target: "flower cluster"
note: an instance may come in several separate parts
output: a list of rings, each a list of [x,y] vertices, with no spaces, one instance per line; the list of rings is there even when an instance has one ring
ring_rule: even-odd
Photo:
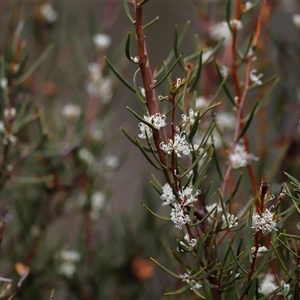
[[[187,282],[190,286],[191,291],[192,290],[194,289],[198,289],[202,287],[202,285],[198,283],[193,279],[188,278],[191,276],[187,273],[183,273],[185,274],[179,274],[179,275],[182,279],[183,282]]]
[[[236,144],[234,148],[233,153],[230,154],[229,157],[230,162],[233,169],[236,169],[247,166],[250,160],[258,160],[258,158],[253,155],[246,152],[245,145],[241,144]]]
[[[165,152],[168,154],[170,154],[174,151],[176,153],[177,157],[181,157],[183,155],[181,154],[188,155],[189,155],[191,150],[190,151],[190,146],[186,139],[185,135],[181,133],[182,134],[175,134],[174,139],[175,140],[170,139],[169,138],[168,143],[161,142],[160,144],[160,148]]]
[[[188,214],[185,213],[184,209],[184,205],[182,204],[175,203],[170,215],[171,216],[171,220],[175,225],[176,228],[181,229],[182,229],[182,226],[190,222],[191,222],[191,220]]]
[[[76,265],[80,260],[80,255],[77,251],[71,250],[62,250],[60,254],[58,259],[60,260],[60,263],[58,267],[58,273],[63,275],[69,278],[73,277],[73,276],[76,271]]]
[[[96,96],[100,98],[103,104],[108,104],[113,95],[113,89],[112,81],[109,77],[104,77],[102,73],[102,67],[97,63],[93,62],[88,65],[88,67],[89,77],[87,82],[86,83],[85,87],[89,95],[94,96]]]
[[[189,233],[186,233],[184,237],[184,240],[187,242],[180,241],[180,245],[184,247],[187,250],[192,250],[197,244],[198,240],[194,238],[190,238],[190,237]]]
[[[170,205],[172,202],[174,206],[172,209],[171,214],[171,219],[174,224],[176,228],[182,229],[182,226],[192,221],[189,216],[185,211],[185,207],[191,205],[197,201],[197,197],[200,193],[200,190],[196,190],[193,194],[193,186],[186,187],[182,187],[181,191],[178,192],[178,195],[180,204],[173,202],[176,200],[176,196],[174,195],[172,187],[167,183],[163,187],[163,192],[160,197],[164,202],[161,204],[164,206]]]
[[[252,81],[254,85],[262,85],[262,80],[261,82],[260,78],[263,77],[263,75],[261,72],[258,76],[257,73],[256,75],[257,71],[256,69],[252,69],[249,75],[250,76],[250,80]]]
[[[194,112],[194,110],[193,109],[189,109],[189,114],[188,116],[184,114],[181,115],[182,119],[182,125],[185,129],[186,128],[190,129],[193,125],[198,114],[198,112]]]
[[[174,195],[172,187],[167,183],[163,186],[163,193],[160,197],[164,202],[163,201],[162,206],[166,206],[174,202],[175,200],[175,195]]]
[[[166,116],[163,114],[157,113],[151,116],[145,116],[144,114],[144,120],[149,123],[153,125],[154,128],[159,129],[167,125],[166,120],[165,122]],[[138,125],[140,129],[141,133],[138,136],[139,138],[146,139],[146,137],[151,138],[153,134],[152,131],[152,130],[149,126],[142,122],[141,121]]]
[[[227,228],[232,228],[238,226],[238,221],[237,223],[238,218],[234,215],[229,213],[226,213],[226,215],[222,215],[223,229],[224,227]]]
[[[252,228],[253,228],[257,231],[261,230],[263,234],[270,232],[273,230],[279,231],[276,228],[277,223],[276,222],[274,219],[274,213],[272,212],[268,209],[266,209],[261,215],[257,213],[255,213],[252,217]],[[272,208],[271,206],[270,210]]]

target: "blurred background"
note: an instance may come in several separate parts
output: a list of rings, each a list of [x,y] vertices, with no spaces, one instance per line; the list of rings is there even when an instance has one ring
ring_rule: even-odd
[[[104,55],[131,84],[136,67],[127,60],[124,54],[127,31],[135,29],[127,18],[121,1],[33,1],[8,1],[0,3],[1,91],[1,132],[3,141],[0,149],[1,185],[0,211],[2,215],[1,232],[1,256],[0,298],[5,299],[12,294],[16,294],[15,299],[50,299],[51,290],[55,289],[54,299],[162,299],[163,292],[175,289],[177,283],[149,260],[150,256],[180,272],[170,254],[169,247],[176,247],[175,239],[180,237],[171,224],[156,220],[141,205],[145,202],[152,210],[167,214],[161,208],[159,196],[148,183],[154,170],[147,163],[142,155],[121,132],[120,125],[134,137],[138,134],[138,121],[125,109],[126,104],[142,114],[141,106],[136,96],[121,83],[105,63]],[[295,177],[300,176],[300,134],[299,130],[300,104],[299,66],[300,52],[299,34],[300,26],[292,17],[300,10],[299,2],[294,1],[270,2],[262,37],[265,46],[256,50],[259,57],[258,73],[264,72],[263,80],[277,74],[281,80],[267,100],[267,105],[250,128],[251,147],[260,160],[255,166],[258,176],[269,180],[274,193],[278,192],[284,179],[282,171],[290,172]],[[210,26],[225,19],[225,3],[212,1],[150,1],[145,7],[145,24],[159,15],[159,20],[145,30],[151,66],[158,69],[173,47],[175,23],[181,32],[189,19],[190,23],[180,52],[188,56],[195,48],[195,34],[201,43],[196,47],[207,48],[214,45],[208,34]],[[213,63],[208,63],[204,68],[197,95],[208,97],[215,93],[219,83]],[[239,34],[239,44],[245,48],[253,29],[259,10],[258,5],[243,18],[244,29]],[[223,45],[213,58],[224,63],[230,62],[227,46]],[[262,98],[266,90],[251,90],[253,99]],[[230,103],[225,99],[219,111],[228,111]],[[220,150],[221,164],[226,165],[225,153]],[[184,75],[179,69],[174,72],[173,79]],[[214,178],[216,173],[212,168],[207,177]],[[136,44],[132,42],[132,54],[136,54]],[[224,95],[220,94],[219,101],[223,102]]]

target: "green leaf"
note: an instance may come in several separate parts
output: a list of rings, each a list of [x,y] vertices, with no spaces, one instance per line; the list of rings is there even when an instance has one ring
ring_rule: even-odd
[[[201,74],[202,66],[202,55],[203,53],[201,49],[199,56],[198,64],[197,69],[197,71],[194,78],[191,80],[193,80],[192,85],[190,88],[191,91],[195,88],[199,80]]]
[[[171,66],[170,70],[166,72],[166,73],[163,77],[158,83],[151,87],[151,90],[156,88],[164,82],[164,81],[169,75],[173,70],[177,64],[180,60],[182,56],[181,54],[176,60],[172,66]]]
[[[111,62],[110,62],[106,56],[104,56],[104,58],[107,64],[112,71],[125,86],[133,92],[135,93],[135,90],[127,80],[114,68]]]
[[[143,204],[143,208],[144,207],[154,216],[159,219],[163,221],[169,221],[172,220],[168,217],[164,217],[159,215],[155,213],[145,204]]]
[[[155,18],[143,26],[143,28],[144,30],[149,27],[157,21],[159,20],[159,16],[156,16]]]
[[[283,173],[292,181],[296,188],[297,186],[299,189],[300,185],[300,182],[295,178],[291,175],[286,172]]]
[[[129,31],[127,37],[125,47],[125,54],[128,60],[133,63],[138,64],[139,64],[139,62],[135,62],[132,58],[130,54],[130,45],[131,35],[131,31]]]
[[[247,118],[247,122],[243,127],[236,141],[236,142],[243,137],[243,136],[246,132],[250,125],[255,113],[259,103],[259,102],[258,100],[255,104],[254,108],[252,110],[248,119]]]
[[[178,279],[183,279],[177,274],[176,274],[165,267],[157,261],[154,258],[150,257],[151,260],[166,272],[173,277],[177,278]]]
[[[188,285],[178,290],[177,291],[164,293],[165,296],[177,295],[182,293],[190,288],[190,286]]]
[[[144,148],[137,139],[136,141],[137,145],[141,151],[144,156],[151,165],[155,168],[159,170],[163,170],[163,167],[160,167],[156,165],[148,155]]]
[[[133,25],[135,22],[135,21],[132,17],[130,12],[128,4],[128,0],[123,0],[123,3],[125,11],[127,15],[127,16]]]
[[[36,70],[47,57],[54,47],[54,44],[50,44],[44,51],[40,56],[30,67],[24,74],[17,79],[15,80],[15,84],[17,85],[22,83]]]

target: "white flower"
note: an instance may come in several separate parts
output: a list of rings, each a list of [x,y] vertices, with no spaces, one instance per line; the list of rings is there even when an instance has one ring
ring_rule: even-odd
[[[135,63],[139,63],[140,60],[139,56],[134,56],[136,57],[131,57],[131,60]]]
[[[68,119],[68,120],[73,121],[77,120],[79,117],[81,113],[81,107],[75,104],[69,103],[63,107],[61,111],[62,115]]]
[[[254,228],[257,231],[261,230],[263,234],[270,232],[273,230],[279,231],[276,229],[276,225],[277,225],[276,221],[274,221],[274,213],[272,212],[268,209],[267,209],[260,215],[257,213],[255,213],[252,217],[252,227],[250,228]],[[270,210],[272,208],[271,206]]]
[[[101,66],[97,63],[89,63],[88,66],[89,76],[89,80],[86,82],[85,87],[88,93],[93,96],[98,96],[101,100],[103,104],[108,104],[113,95],[113,84],[111,79],[103,77],[102,72]]]
[[[196,111],[195,113],[193,109],[189,109],[189,115],[187,116],[184,114],[181,115],[182,119],[182,125],[185,127],[189,128],[194,124],[195,120],[196,116],[197,118],[198,112]]]
[[[177,194],[179,194],[179,198],[182,200],[184,205],[189,205],[197,201],[197,197],[200,193],[200,190],[195,190],[197,191],[193,194],[192,195],[193,187],[185,187],[187,188],[182,187],[182,190]]]
[[[194,289],[198,289],[202,287],[202,285],[198,283],[193,279],[191,279],[190,280],[189,275],[190,277],[189,272],[188,273],[180,274],[179,275],[182,279],[183,282],[187,282],[190,286],[191,291],[192,290]]]
[[[184,237],[184,240],[188,243],[186,244],[185,242],[181,241],[180,242],[181,245],[186,248],[191,250],[192,249],[195,247],[198,241],[197,239],[193,238],[191,239],[189,235],[189,233],[186,233]]]
[[[174,223],[176,228],[181,229],[182,229],[182,226],[192,221],[191,220],[189,216],[189,215],[184,212],[183,207],[182,205],[175,203],[174,206],[174,208],[172,208],[171,214],[170,214],[172,222]]]
[[[278,287],[275,283],[275,278],[273,274],[272,274],[269,273],[264,276],[263,281],[262,281],[258,290],[259,292],[260,293],[264,295],[268,295],[275,291]]]
[[[258,158],[251,154],[247,153],[244,145],[242,144],[236,144],[233,153],[232,152],[229,156],[229,159],[233,169],[236,169],[247,166],[251,159],[254,160],[258,160]]]
[[[236,19],[232,19],[234,20],[230,20],[230,23],[231,27],[237,30],[241,30],[243,29],[243,25],[241,21]]]
[[[5,126],[3,121],[0,121],[0,132],[2,132],[2,134],[5,130]]]
[[[210,218],[213,218],[216,212],[218,212],[216,213],[222,212],[222,208],[216,203],[213,204],[207,205],[206,204],[205,208],[208,214],[210,214]]]
[[[213,50],[210,48],[205,48],[207,49],[203,49],[202,52],[202,60],[203,64],[206,64],[212,61],[213,55],[212,56]]]
[[[186,139],[186,137],[182,134],[175,134],[174,138],[174,142],[172,139],[169,139],[167,144],[163,142],[160,143],[160,148],[165,152],[168,154],[171,154],[173,150],[179,158],[180,156],[181,158],[181,153],[185,155],[189,155],[190,153],[190,148],[189,144]]]
[[[225,215],[222,215],[223,228],[225,227],[225,228],[229,227],[227,228],[232,228],[238,226],[238,224],[237,219],[238,219],[235,215],[228,213],[227,212],[225,217]]]
[[[93,41],[98,50],[104,50],[108,48],[111,44],[111,39],[109,35],[99,33],[93,36]]]
[[[76,271],[76,264],[80,259],[81,258],[79,253],[78,252],[73,250],[68,251],[66,250],[62,250],[59,256],[60,263],[58,267],[58,273],[59,273],[69,278],[71,278],[74,274]]]
[[[227,78],[228,76],[228,67],[226,65],[222,65],[220,69],[220,72],[223,78]]]
[[[250,72],[250,79],[253,83],[255,85],[262,85],[262,81],[259,79],[264,75],[261,73],[258,75],[256,75],[257,71],[256,69],[252,69]]]
[[[109,154],[104,157],[104,162],[107,167],[111,169],[114,169],[118,167],[116,166],[118,166],[120,162],[118,157],[114,155],[110,154]]]
[[[167,125],[166,120],[165,122],[166,117],[164,114],[156,113],[155,115],[149,116],[145,116],[144,114],[144,120],[151,124],[157,129],[159,130],[160,128],[165,126]],[[137,136],[140,138],[146,139],[146,133],[149,139],[150,138],[151,138],[153,134],[152,135],[152,130],[149,126],[142,122],[141,121],[138,125],[140,129],[141,133]]]
[[[81,148],[78,153],[78,155],[79,159],[80,159],[88,165],[92,165],[95,159],[94,155],[86,148]]]
[[[253,6],[253,4],[249,1],[248,0],[245,4],[244,9],[245,11],[250,10]]]
[[[211,26],[209,31],[210,37],[214,40],[219,41],[224,38],[225,39],[224,43],[228,43],[231,41],[232,37],[231,31],[229,27],[227,22],[223,21],[215,24]]]
[[[206,97],[202,96],[198,96],[200,97],[196,98],[195,105],[196,110],[203,109],[205,109],[208,105],[209,101]]]
[[[16,108],[12,107],[10,108],[5,108],[3,114],[4,114],[4,118],[8,121],[14,119],[16,116]]]
[[[293,14],[292,19],[293,23],[296,25],[299,30],[300,28],[300,14]]]
[[[258,257],[267,252],[268,252],[268,248],[264,246],[259,246],[257,250],[257,255]],[[251,250],[252,255],[254,252],[255,254],[256,247],[252,247]]]
[[[175,195],[173,194],[173,190],[171,186],[167,183],[162,188],[163,193],[160,197],[160,199],[164,201],[162,204],[162,206],[166,206],[175,201]]]
[[[102,209],[104,205],[106,200],[106,194],[100,191],[95,191],[91,196],[91,218],[95,220],[98,219],[99,215],[99,213]]]
[[[0,81],[0,85],[3,90],[7,89],[8,82],[7,78],[1,78]]]
[[[236,119],[234,115],[232,113],[226,112],[220,112],[216,114],[216,120],[218,124],[221,129],[230,130],[235,128]]]
[[[40,6],[40,12],[42,16],[46,22],[51,24],[55,22],[57,18],[57,13],[53,8],[53,6],[49,3],[45,3]]]

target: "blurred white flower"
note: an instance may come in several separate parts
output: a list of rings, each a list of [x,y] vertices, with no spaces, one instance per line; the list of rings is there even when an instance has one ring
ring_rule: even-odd
[[[258,257],[267,252],[268,252],[268,248],[264,246],[259,246],[257,250],[257,255]],[[254,252],[255,254],[256,248],[256,247],[252,247],[251,250],[252,255]]]
[[[252,158],[252,160],[257,160],[259,159],[252,154],[247,153],[246,149],[244,144],[240,143],[238,143],[237,145],[236,143],[234,150],[232,151],[234,152],[229,155],[229,159],[233,169],[237,169],[242,167],[246,167]]]
[[[69,278],[73,277],[74,273],[75,273],[77,268],[76,264],[80,261],[81,258],[79,253],[77,251],[71,250],[62,250],[58,258],[59,260],[58,273],[63,275]]]
[[[1,78],[0,81],[0,85],[3,90],[7,89],[8,82],[7,78]]]
[[[99,218],[99,212],[103,209],[106,199],[106,194],[100,191],[95,191],[91,196],[91,218],[95,220]]]
[[[14,119],[16,116],[16,109],[13,107],[9,108],[5,108],[3,113],[4,117],[7,121]]]
[[[262,85],[262,80],[261,82],[260,78],[263,77],[263,75],[261,72],[258,76],[257,73],[256,75],[257,71],[258,70],[254,69],[250,71],[250,79],[254,85]]]
[[[216,114],[216,120],[218,124],[218,126],[222,129],[227,130],[231,130],[235,128],[236,119],[234,115],[232,113],[226,112],[220,112]]]
[[[195,105],[196,110],[203,109],[204,109],[208,106],[209,102],[209,98],[208,100],[207,98],[203,96],[198,96],[200,97],[196,98]]]
[[[3,121],[0,121],[0,132],[4,133],[3,132],[5,131],[5,127]]]
[[[106,50],[111,44],[111,37],[105,34],[98,33],[100,34],[95,34],[93,37],[93,41],[95,45],[98,50]]]
[[[209,30],[210,37],[214,40],[219,41],[222,39],[224,39],[224,43],[227,44],[231,42],[232,38],[232,34],[228,24],[226,21],[225,21],[214,24],[210,28],[210,32]],[[233,28],[237,30],[239,30],[243,29],[242,21],[234,19],[232,20],[230,20],[230,26]]]
[[[97,63],[93,62],[93,63],[88,64],[89,77],[87,83],[86,81],[85,87],[88,93],[89,94],[93,96],[98,96],[101,100],[103,104],[108,104],[113,95],[113,84],[111,79],[103,77],[102,73],[102,69],[101,66]]]
[[[231,42],[232,36],[231,31],[229,27],[227,22],[223,21],[215,24],[211,26],[209,32],[210,36],[213,40],[220,41],[221,39],[225,39],[223,43],[227,43]]]
[[[220,72],[223,78],[227,78],[228,76],[228,67],[226,65],[222,65],[220,69]]]
[[[244,9],[245,11],[250,10],[253,6],[253,4],[249,1],[248,0],[245,4]]]
[[[202,54],[202,63],[205,64],[206,64],[212,61],[213,57],[213,50],[210,48],[206,48],[201,50],[203,51]]]
[[[103,130],[99,128],[96,128],[96,129],[92,131],[92,139],[99,142],[100,141],[102,141],[104,136]]]
[[[81,113],[81,107],[75,104],[69,103],[65,105],[64,105],[61,110],[62,115],[68,120],[71,121],[75,121],[79,118]]]
[[[40,6],[40,11],[41,15],[46,22],[50,24],[54,23],[56,21],[57,17],[57,13],[53,8],[52,4],[50,3],[45,3]]]
[[[116,166],[118,166],[120,162],[118,157],[114,155],[110,154],[109,154],[104,157],[104,162],[105,166],[111,169],[114,169],[118,167]]]
[[[298,29],[300,29],[300,14],[293,14],[292,16],[292,20],[294,24],[295,24]]]
[[[78,156],[80,160],[81,160],[88,165],[92,165],[95,159],[94,155],[86,148],[80,148],[79,153],[78,151]]]
[[[234,20],[230,20],[230,23],[231,27],[237,30],[241,30],[243,29],[243,25],[241,21],[236,19],[232,19]]]
[[[268,295],[273,292],[275,292],[276,289],[278,289],[278,287],[275,283],[275,277],[273,274],[267,273],[263,278],[262,282],[261,283],[258,292],[264,295]]]

